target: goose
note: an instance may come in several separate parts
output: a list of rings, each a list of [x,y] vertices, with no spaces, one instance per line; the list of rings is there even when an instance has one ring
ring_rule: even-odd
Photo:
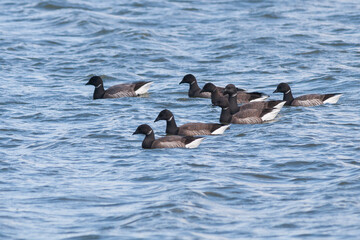
[[[148,90],[153,82],[140,81],[138,82],[128,83],[115,85],[111,87],[106,90],[104,89],[103,82],[102,78],[99,76],[94,76],[90,78],[90,80],[84,85],[91,85],[95,86],[94,94],[93,95],[93,99],[114,98],[129,97],[133,97],[141,95],[147,93]]]
[[[226,99],[226,97],[222,94],[220,92],[214,84],[210,83],[206,83],[202,89],[201,89],[200,93],[206,92],[211,94],[211,99],[212,105],[216,105],[216,102],[220,100],[221,99]]]
[[[188,74],[184,76],[182,80],[179,84],[187,83],[190,85],[188,93],[189,98],[190,97],[198,97],[207,98],[211,98],[211,93],[207,92],[201,92],[200,93],[201,89],[198,85],[197,81],[194,75],[190,74]],[[217,87],[220,93],[223,93],[224,89],[223,87]],[[237,91],[246,91],[243,89],[237,88]]]
[[[156,122],[160,120],[166,120],[166,132],[167,134],[176,135],[191,136],[202,135],[212,135],[223,134],[224,132],[230,125],[225,125],[213,123],[189,123],[182,125],[178,127],[175,121],[175,119],[173,113],[169,110],[165,109],[161,111],[157,117],[154,122]]]
[[[283,100],[287,102],[286,103],[285,105],[292,106],[303,106],[307,107],[312,106],[316,106],[328,103],[330,104],[334,104],[338,102],[339,98],[343,95],[342,93],[320,94],[310,94],[304,95],[294,98],[292,94],[290,86],[286,83],[280,83],[277,87],[277,89],[273,92],[275,93],[279,93],[277,92],[283,93]]]
[[[260,93],[256,92],[249,93],[239,91],[241,92],[237,92],[237,103],[246,103],[256,101],[261,101],[266,99],[270,96]],[[216,105],[216,102],[221,98],[227,98],[222,94],[220,92],[214,84],[210,83],[206,83],[200,92],[201,93],[206,92],[210,92],[211,94],[211,100],[213,105]]]
[[[274,120],[277,115],[280,111],[280,109],[276,108],[274,108],[250,109],[252,108],[242,110],[232,115],[230,111],[228,100],[224,99],[219,99],[216,105],[222,108],[221,114],[220,116],[220,120],[219,120],[221,124],[231,124],[229,123],[238,124],[252,124],[265,123],[263,122]],[[281,103],[284,105],[285,103],[286,102]]]
[[[197,81],[194,75],[190,74],[188,74],[184,76],[182,80],[179,84],[181,84],[186,83],[190,85],[188,93],[189,98],[190,97],[211,98],[212,95],[211,92],[206,91],[202,91],[202,90],[198,85]],[[242,103],[252,101],[257,101],[265,99],[269,97],[269,96],[256,92],[247,93],[244,89],[237,88],[238,94],[239,92],[238,103]],[[216,87],[221,95],[225,94],[224,93],[224,88],[222,87]]]
[[[285,102],[280,100],[262,101],[251,102],[240,106],[237,103],[237,91],[235,85],[231,84],[228,84],[225,88],[225,89],[224,93],[228,95],[228,98],[229,106],[231,114],[235,114],[235,113],[245,109],[255,109],[274,108],[282,108],[284,104],[281,104]]]
[[[142,143],[142,148],[146,149],[163,148],[197,148],[204,139],[204,138],[200,137],[186,136],[181,136],[175,135],[171,136],[167,136],[156,139],[154,133],[152,129],[149,125],[145,124],[141,124],[143,125],[138,126],[136,130],[133,134],[142,134],[146,135]]]

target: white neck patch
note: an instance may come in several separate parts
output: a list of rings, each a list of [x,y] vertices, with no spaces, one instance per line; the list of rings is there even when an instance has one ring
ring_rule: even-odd
[[[284,94],[287,94],[291,92],[291,90],[289,90]]]
[[[172,115],[167,121],[172,121],[173,117]]]
[[[192,85],[196,82],[194,81],[189,84]]]
[[[153,131],[154,130],[150,130],[146,135],[150,135]]]
[[[237,97],[237,93],[236,93],[232,95],[230,96],[232,97]]]
[[[99,86],[95,86],[95,88],[98,88],[102,86],[102,84],[97,85]]]
[[[222,109],[224,110],[228,110],[230,108],[228,107],[224,108]]]

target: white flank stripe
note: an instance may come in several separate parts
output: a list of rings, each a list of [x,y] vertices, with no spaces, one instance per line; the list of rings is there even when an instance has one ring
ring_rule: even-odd
[[[211,133],[213,135],[223,134],[226,129],[230,126],[230,125],[231,124],[222,126]]]
[[[136,93],[134,94],[139,95],[146,94],[148,91],[150,87],[153,82],[150,82],[145,84],[134,92]]]
[[[339,99],[343,94],[340,94],[336,95],[325,100],[324,103],[324,104],[326,103],[333,104],[337,103]]]
[[[260,98],[254,99],[249,102],[257,102],[266,100],[266,99],[270,97],[267,95],[262,95]]]
[[[286,101],[282,101],[284,102],[281,102],[275,106],[273,107],[280,110],[284,105],[285,105]]]
[[[275,119],[275,118],[280,111],[280,109],[278,109],[274,108],[272,111],[266,114],[262,117],[260,118],[264,121],[270,121],[274,119]]]
[[[196,139],[190,143],[186,145],[185,144],[185,148],[197,148],[204,139],[205,138],[199,138],[197,139]]]

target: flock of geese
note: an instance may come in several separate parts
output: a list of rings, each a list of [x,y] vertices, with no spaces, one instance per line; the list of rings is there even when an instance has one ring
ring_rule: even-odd
[[[269,96],[259,92],[247,92],[243,89],[237,88],[234,84],[229,84],[224,88],[218,87],[211,83],[206,83],[201,90],[196,79],[192,74],[186,74],[179,84],[189,84],[188,97],[211,98],[212,105],[221,107],[221,111],[219,123],[188,123],[177,127],[174,116],[171,111],[165,109],[160,112],[155,121],[165,120],[167,136],[156,139],[153,129],[147,124],[140,125],[133,134],[144,134],[145,136],[141,146],[146,149],[159,148],[194,148],[198,147],[204,138],[200,136],[222,134],[232,124],[257,124],[273,120],[284,105],[291,106],[315,106],[328,103],[335,104],[342,95],[341,93],[325,94],[308,94],[294,98],[291,91],[290,86],[286,83],[280,83],[277,87],[274,93],[283,93],[283,100],[277,100],[265,101]],[[135,97],[147,93],[152,83],[144,81],[115,85],[105,90],[103,85],[103,81],[100,76],[92,76],[86,85],[92,85],[95,87],[93,99],[131,97]]]

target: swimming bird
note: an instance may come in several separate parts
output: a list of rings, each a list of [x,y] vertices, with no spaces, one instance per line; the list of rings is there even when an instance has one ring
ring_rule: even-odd
[[[195,97],[206,98],[210,98],[211,96],[210,92],[201,92],[201,88],[199,87],[196,79],[194,75],[190,74],[188,74],[184,76],[182,80],[179,84],[187,83],[190,85],[188,93],[189,98],[190,97]]]
[[[277,87],[277,89],[273,92],[275,93],[279,92],[283,93],[283,100],[287,102],[286,103],[285,105],[292,106],[306,106],[304,107],[321,105],[327,103],[334,104],[338,102],[339,98],[343,95],[342,93],[322,94],[310,94],[304,95],[294,98],[290,87],[287,83],[280,83]]]
[[[200,135],[212,135],[223,134],[224,132],[230,125],[225,125],[214,123],[189,123],[182,125],[178,127],[175,121],[175,119],[173,113],[169,110],[165,109],[161,111],[157,117],[154,122],[156,122],[160,120],[166,120],[166,132],[167,134],[176,135],[193,136]]]
[[[211,98],[211,92],[203,91],[202,90],[198,85],[197,81],[194,75],[190,74],[188,74],[184,76],[182,80],[179,84],[181,84],[186,83],[190,85],[188,93],[188,97],[192,97]],[[256,100],[263,100],[269,97],[269,96],[263,94],[258,92],[254,92],[248,93],[243,89],[239,88],[236,88],[239,94],[238,97],[238,103],[243,103]],[[217,87],[216,85],[216,89],[219,91],[220,95],[223,95],[225,89],[222,87]]]
[[[213,105],[215,105],[217,101],[218,101],[223,98],[226,99],[226,97],[222,94],[220,92],[214,84],[210,83],[206,83],[202,89],[201,89],[200,93],[207,92],[211,94],[211,101]]]
[[[146,81],[142,81],[130,83],[121,84],[115,85],[111,87],[106,90],[104,89],[103,82],[102,78],[99,76],[94,76],[90,78],[90,80],[85,84],[87,85],[91,85],[95,86],[94,94],[93,95],[93,99],[114,98],[129,97],[133,97],[141,95],[147,93],[148,90],[153,82]]]
[[[285,101],[278,100],[264,101],[259,101],[247,103],[243,105],[239,106],[237,102],[237,95],[238,93],[234,84],[228,84],[225,88],[225,89],[224,93],[228,95],[228,98],[229,106],[231,114],[235,114],[235,113],[245,109],[254,109],[275,108],[282,108],[284,104],[281,104]]]
[[[146,135],[142,143],[142,148],[146,149],[163,148],[194,148],[198,147],[203,140],[204,138],[200,137],[186,136],[181,136],[175,135],[171,136],[167,136],[156,139],[154,133],[152,129],[149,125],[145,124],[143,124],[139,126],[133,134],[142,134]]]
[[[221,124],[227,124],[231,123],[238,124],[256,124],[261,123],[275,119],[275,118],[280,111],[280,109],[276,108],[274,108],[250,109],[252,108],[242,110],[232,115],[230,111],[228,100],[221,98],[223,99],[219,99],[216,105],[221,107],[222,109],[220,117],[220,120],[219,120]],[[285,100],[282,104],[283,105],[285,104]]]
[[[239,91],[238,90],[236,97],[237,103],[246,103],[256,101],[260,101],[264,100],[270,96],[261,93],[255,92],[250,93]],[[227,98],[222,94],[220,92],[214,84],[210,83],[206,83],[200,92],[201,93],[206,92],[210,92],[211,94],[211,101],[213,105],[216,105],[216,102],[221,98]],[[225,91],[224,94],[226,94]]]

